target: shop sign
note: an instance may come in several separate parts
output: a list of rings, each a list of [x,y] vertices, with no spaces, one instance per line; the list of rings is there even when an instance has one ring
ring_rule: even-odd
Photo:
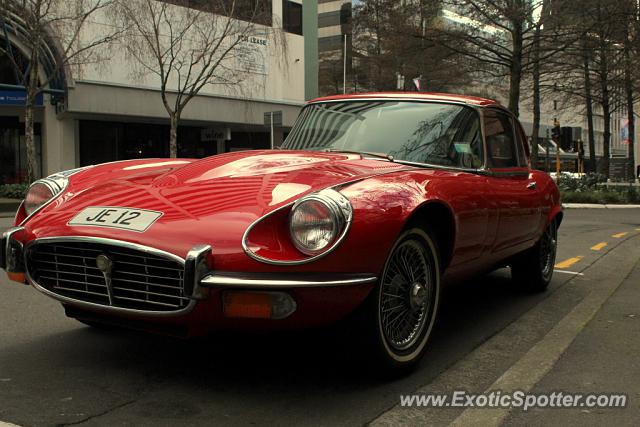
[[[7,105],[24,106],[26,101],[26,91],[22,90],[0,90],[0,105]],[[43,106],[43,94],[41,93],[36,96],[34,105],[39,106]]]

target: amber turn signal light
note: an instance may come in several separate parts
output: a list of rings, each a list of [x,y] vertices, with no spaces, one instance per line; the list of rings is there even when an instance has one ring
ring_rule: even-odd
[[[26,278],[25,273],[21,272],[7,272],[8,278],[12,281],[18,282],[23,284],[26,283]]]
[[[294,300],[289,294],[282,292],[237,291],[227,291],[223,293],[223,312],[226,317],[237,318],[268,319],[282,319],[287,317],[296,310],[297,306]]]

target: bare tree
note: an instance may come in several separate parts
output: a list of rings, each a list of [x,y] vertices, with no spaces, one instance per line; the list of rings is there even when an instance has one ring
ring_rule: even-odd
[[[398,90],[398,74],[404,76],[404,86],[399,89],[414,90],[412,80],[421,76],[422,90],[440,91],[469,86],[471,79],[471,70],[457,53],[433,41],[435,34],[441,32],[440,10],[442,6],[442,0],[419,0],[403,2],[387,0],[363,0],[354,7],[354,61],[357,68],[355,75],[359,85],[368,90]]]
[[[170,157],[177,157],[177,127],[186,106],[204,87],[214,85],[230,90],[239,89],[240,85],[254,70],[259,60],[253,56],[256,52],[251,45],[269,43],[276,48],[285,48],[284,39],[268,26],[262,25],[271,21],[270,3],[260,0],[214,0],[207,2],[174,1],[172,5],[165,1],[145,0],[118,0],[117,14],[126,29],[125,48],[135,60],[143,74],[155,76],[158,80],[161,98],[170,120]]]
[[[546,0],[443,0],[445,11],[449,16],[449,20],[459,25],[447,25],[435,41],[483,65],[482,73],[497,78],[509,77],[509,109],[518,115],[521,96],[521,87],[524,76],[532,71],[533,65],[543,63],[564,47],[555,42],[565,29],[563,26],[553,26],[541,31],[536,31],[540,22],[535,18],[537,10],[542,9]]]
[[[561,91],[579,99],[584,99],[586,104],[589,133],[589,146],[591,154],[591,169],[595,161],[595,135],[593,124],[594,107],[599,107],[603,120],[603,156],[597,167],[598,172],[608,176],[611,150],[612,125],[611,121],[613,113],[623,106],[623,91],[625,52],[623,48],[625,25],[628,20],[628,14],[619,2],[613,2],[606,0],[586,0],[579,3],[570,2],[571,8],[567,9],[566,18],[575,22],[579,25],[581,37],[553,60],[558,66],[554,89]]]
[[[529,51],[533,45],[536,25],[533,19],[533,11],[540,6],[541,1],[515,0],[445,0],[445,6],[451,15],[453,20],[459,22],[461,26],[451,26],[444,31],[439,40],[444,45],[457,52],[490,67],[487,72],[496,77],[509,76],[509,109],[517,115],[519,114],[520,89],[524,71],[532,64],[527,61]]]
[[[540,17],[536,20],[533,38],[532,53],[532,69],[533,91],[533,113],[532,134],[530,162],[533,168],[536,168],[538,163],[538,146],[541,116],[541,92],[540,87],[541,71],[540,56],[542,48],[541,43],[541,35],[543,27],[543,22],[546,15],[546,3],[542,3]]]
[[[19,35],[20,40],[6,40],[5,44],[0,46],[0,54],[8,58],[14,70],[20,85],[24,86],[26,94],[25,109],[25,140],[27,152],[28,172],[28,181],[32,182],[37,176],[38,165],[34,134],[34,108],[37,96],[46,91],[55,79],[60,79],[63,72],[81,72],[82,66],[103,60],[105,52],[96,48],[106,44],[118,36],[118,31],[110,27],[99,31],[86,31],[89,19],[97,15],[111,5],[112,0],[0,0],[0,23],[10,28],[9,32]],[[41,72],[41,62],[47,53],[51,53],[48,73]]]
[[[326,54],[321,56],[319,70],[319,93],[322,95],[327,95],[341,93],[343,89],[344,71],[344,61],[342,54],[338,55],[330,55]]]

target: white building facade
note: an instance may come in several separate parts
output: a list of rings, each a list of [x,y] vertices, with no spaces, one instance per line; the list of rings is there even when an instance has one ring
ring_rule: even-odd
[[[169,153],[169,118],[161,100],[158,77],[140,72],[135,61],[118,41],[107,48],[109,58],[94,65],[65,71],[63,94],[45,94],[39,98],[36,114],[36,141],[41,175],[85,165],[125,159],[149,157],[167,157]],[[305,81],[305,42],[303,34],[302,0],[265,0],[272,10],[271,28],[265,25],[264,37],[253,37],[245,42],[251,51],[252,72],[239,86],[230,88],[219,85],[207,85],[187,105],[182,115],[178,132],[178,157],[200,157],[236,150],[269,148],[272,142],[271,125],[265,120],[275,113],[273,140],[277,146],[291,127],[314,82]],[[24,143],[24,93],[11,87],[16,84],[6,58],[0,56],[0,161],[3,165],[0,175],[0,184],[23,182],[26,176],[26,159]],[[11,43],[16,50],[22,46],[18,35],[0,31],[0,43]],[[108,24],[106,16],[97,16],[87,24],[87,31],[101,31],[101,27]],[[284,43],[276,47],[269,35],[279,31]],[[306,26],[318,40],[311,20]],[[180,8],[174,0],[169,7]],[[306,2],[315,7],[315,0]]]

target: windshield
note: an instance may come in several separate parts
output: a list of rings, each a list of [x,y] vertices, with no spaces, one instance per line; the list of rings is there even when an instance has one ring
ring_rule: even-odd
[[[312,104],[305,107],[291,132],[284,143],[283,148],[295,150],[339,150],[387,154],[398,160],[447,166],[470,168],[478,168],[483,164],[484,156],[479,116],[475,110],[469,107],[455,104],[395,101],[358,101],[356,102],[335,102]]]

